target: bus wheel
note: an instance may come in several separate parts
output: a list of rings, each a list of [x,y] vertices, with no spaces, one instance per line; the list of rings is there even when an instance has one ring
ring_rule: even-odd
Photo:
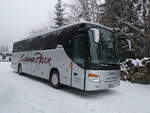
[[[51,73],[50,82],[53,88],[58,89],[60,88],[61,84],[60,83],[60,79],[58,71],[52,71]]]
[[[21,63],[18,67],[18,74],[22,75],[23,73],[22,72],[22,68]]]

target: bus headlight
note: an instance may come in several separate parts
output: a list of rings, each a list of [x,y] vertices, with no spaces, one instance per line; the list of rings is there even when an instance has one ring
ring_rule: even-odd
[[[100,76],[96,74],[88,74],[88,77],[91,81],[95,82],[99,82],[100,80]]]

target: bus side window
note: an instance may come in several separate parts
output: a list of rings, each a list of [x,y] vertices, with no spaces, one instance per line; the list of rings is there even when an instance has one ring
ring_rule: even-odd
[[[44,41],[45,45],[45,49],[55,49],[56,48],[58,44],[57,43],[57,37],[55,33],[51,33],[53,34],[50,34],[46,37],[45,37]]]
[[[43,38],[41,37],[37,37],[32,40],[31,41],[32,49],[35,50],[43,50],[45,48]]]

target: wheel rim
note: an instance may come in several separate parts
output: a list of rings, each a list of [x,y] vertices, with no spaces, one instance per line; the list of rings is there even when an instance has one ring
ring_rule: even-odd
[[[58,83],[58,75],[57,74],[53,74],[52,79],[52,83],[53,85],[57,85]]]

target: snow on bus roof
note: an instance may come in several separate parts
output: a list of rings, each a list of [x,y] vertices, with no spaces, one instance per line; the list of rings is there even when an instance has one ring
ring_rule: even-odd
[[[63,29],[70,27],[74,25],[85,24],[90,24],[102,27],[113,32],[113,29],[110,28],[103,25],[91,22],[84,21],[86,22],[78,22],[64,26],[56,29],[43,31],[35,34],[23,39],[24,40],[28,39],[32,40],[34,38],[39,36],[48,34],[49,33],[57,31]]]

